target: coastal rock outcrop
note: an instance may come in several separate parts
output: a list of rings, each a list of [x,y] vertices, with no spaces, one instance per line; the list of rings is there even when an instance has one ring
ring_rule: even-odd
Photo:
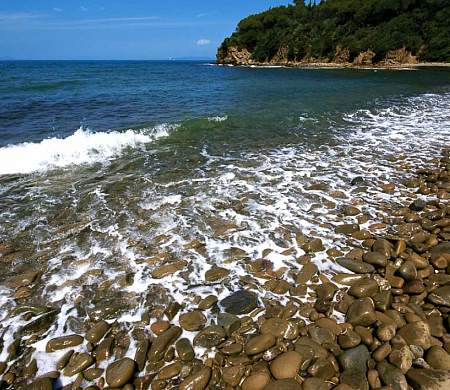
[[[376,53],[371,50],[366,50],[368,51],[361,52],[353,61],[353,65],[358,66],[368,66],[373,65],[373,60],[376,55]]]
[[[403,48],[395,50],[388,51],[385,57],[380,63],[380,65],[389,66],[400,65],[411,64],[415,64],[419,63],[417,56],[411,55],[413,54],[404,47]]]
[[[283,46],[279,48],[274,56],[266,59],[262,62],[255,60],[251,51],[245,48],[240,48],[233,46],[226,49],[219,49],[217,56],[217,63],[225,65],[248,66],[269,66],[271,65],[299,67],[306,66],[329,66],[352,67],[397,67],[407,65],[415,65],[419,64],[419,59],[404,47],[388,51],[382,60],[376,61],[376,53],[372,50],[361,51],[353,60],[349,49],[341,46],[336,46],[334,57],[330,58],[317,58],[308,55],[302,58],[297,58],[294,60],[289,60],[289,48]]]
[[[333,62],[337,64],[348,64],[350,61],[350,52],[348,48],[342,48],[341,46],[337,46]]]
[[[230,65],[249,65],[254,63],[251,57],[251,52],[245,48],[230,47],[225,51],[218,50],[217,58],[217,62],[221,64]]]

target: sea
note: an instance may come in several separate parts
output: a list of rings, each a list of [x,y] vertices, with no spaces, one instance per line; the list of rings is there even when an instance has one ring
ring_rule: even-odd
[[[259,68],[218,66],[211,62],[148,61],[0,61],[0,327],[2,338],[0,360],[11,364],[25,354],[11,358],[11,344],[22,343],[27,359],[36,358],[39,374],[54,370],[58,354],[45,354],[45,345],[52,337],[85,332],[86,324],[101,319],[119,323],[131,337],[126,355],[132,357],[136,348],[133,332],[164,316],[163,310],[175,302],[182,308],[171,320],[176,325],[180,314],[196,308],[200,300],[213,294],[219,301],[238,289],[251,288],[263,302],[287,302],[287,294],[276,294],[267,284],[267,280],[250,274],[251,263],[264,257],[266,269],[294,286],[295,272],[302,268],[303,244],[314,237],[322,240],[324,249],[310,256],[325,277],[342,270],[325,251],[333,248],[344,253],[349,247],[349,241],[334,233],[336,224],[356,222],[354,216],[342,216],[343,207],[358,207],[367,217],[360,226],[366,229],[381,229],[399,203],[411,200],[404,184],[419,168],[433,166],[443,147],[450,147],[450,69],[433,68],[420,70]],[[34,280],[18,293],[10,281],[31,273]],[[225,269],[218,280],[206,280],[205,273],[218,267]],[[170,272],[154,273],[166,264],[177,264]],[[214,322],[218,308],[207,311],[208,322]],[[198,348],[197,358],[212,353]],[[195,333],[183,332],[191,340]],[[38,328],[37,336],[29,330]]]

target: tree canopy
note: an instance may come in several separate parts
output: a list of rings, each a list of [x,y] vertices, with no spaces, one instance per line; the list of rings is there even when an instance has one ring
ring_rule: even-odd
[[[375,60],[380,60],[391,50],[395,50],[403,47],[423,61],[433,61],[450,62],[450,0],[322,0],[318,5],[311,2],[308,6],[301,0],[295,0],[292,5],[272,8],[266,11],[246,18],[239,22],[235,33],[224,41],[219,51],[223,51],[232,46],[249,49],[255,61],[263,62],[272,59],[281,47],[288,49],[289,60],[300,60],[304,58],[333,58],[338,47],[349,49],[350,60],[367,50],[372,50],[376,55]]]

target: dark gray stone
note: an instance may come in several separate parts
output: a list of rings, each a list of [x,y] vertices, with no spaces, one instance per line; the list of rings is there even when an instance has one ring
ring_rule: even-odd
[[[223,307],[225,312],[236,315],[248,314],[253,310],[258,307],[258,299],[256,294],[252,292],[245,290],[240,290],[221,300],[219,304]]]
[[[356,177],[351,180],[351,185],[353,186],[364,185],[365,183],[365,181],[363,177],[359,176]]]
[[[421,211],[426,207],[426,202],[420,199],[417,199],[411,203],[409,207],[412,211],[420,212]]]
[[[340,364],[344,370],[355,371],[359,372],[366,373],[367,369],[367,363],[370,358],[370,354],[368,348],[364,345],[360,345],[354,348],[349,349],[341,353],[338,358]]]

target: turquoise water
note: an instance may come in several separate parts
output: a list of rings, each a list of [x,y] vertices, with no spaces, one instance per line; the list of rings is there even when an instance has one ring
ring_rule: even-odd
[[[151,308],[175,300],[190,309],[198,299],[212,293],[222,298],[234,290],[250,285],[264,298],[286,300],[264,288],[265,281],[248,277],[248,262],[265,256],[274,268],[295,271],[301,267],[295,259],[304,254],[299,236],[322,238],[325,248],[345,249],[349,245],[333,233],[335,224],[354,221],[352,217],[342,218],[341,207],[351,204],[361,207],[373,224],[388,217],[392,206],[407,196],[401,183],[418,167],[428,164],[450,140],[450,71],[443,69],[404,71],[323,69],[266,69],[222,67],[196,62],[0,62],[0,319],[4,332],[4,346],[0,355],[0,362],[7,359],[7,345],[22,335],[24,326],[32,320],[17,313],[16,306],[36,306],[59,313],[33,344],[40,372],[52,369],[53,361],[43,351],[47,338],[82,331],[84,321],[96,313],[119,322],[130,331]],[[32,270],[41,272],[27,297],[15,300],[8,281],[14,275]],[[231,275],[222,283],[205,283],[205,272],[216,264],[228,269]],[[186,262],[177,273],[156,280],[151,273],[160,265],[182,261]],[[326,275],[337,271],[339,267],[322,251],[312,259]],[[378,191],[382,183],[393,183],[398,187],[394,195]],[[355,176],[363,176],[367,184],[362,190],[349,185]],[[293,276],[287,271],[283,278],[293,284]]]

